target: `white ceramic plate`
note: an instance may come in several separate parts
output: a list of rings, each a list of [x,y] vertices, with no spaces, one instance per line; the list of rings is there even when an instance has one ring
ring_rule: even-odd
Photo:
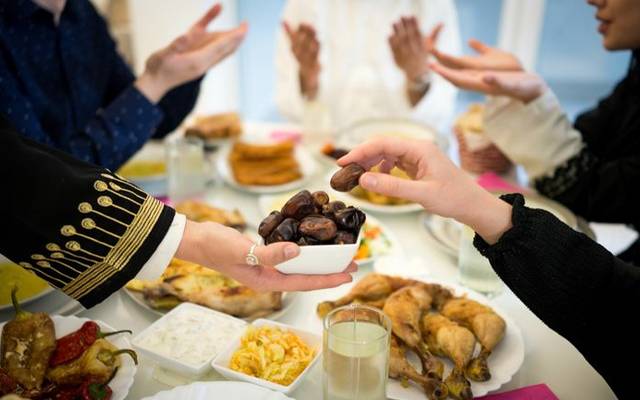
[[[222,180],[232,187],[247,192],[260,194],[275,193],[290,191],[302,187],[305,183],[315,172],[317,167],[317,163],[311,154],[300,145],[295,145],[295,156],[301,170],[302,178],[285,184],[271,186],[245,185],[239,184],[234,177],[228,159],[231,149],[231,144],[221,148],[216,159],[216,168]]]
[[[446,218],[431,214],[423,213],[420,219],[421,224],[432,241],[445,252],[455,257],[459,256],[458,255],[461,227],[460,223],[450,218]],[[550,199],[538,195],[528,194],[524,194],[526,207],[543,209],[550,212],[567,225],[574,229],[578,229],[578,222],[576,217],[572,212],[562,205]]]
[[[365,230],[362,235],[366,235],[366,225],[373,228],[380,227],[382,234],[377,240],[386,240],[388,243],[388,247],[382,251],[374,252],[375,254],[368,258],[354,261],[359,265],[363,265],[373,262],[379,257],[391,254],[402,254],[402,247],[399,240],[393,232],[378,219],[369,214],[366,219],[365,226]],[[258,202],[261,215],[266,216],[274,210],[280,210],[286,201],[298,192],[295,191],[281,194],[269,195],[261,195]],[[318,188],[313,190],[309,189],[309,191],[323,190],[327,191],[327,189],[322,189]],[[346,205],[352,205],[348,203]]]
[[[291,400],[291,398],[281,393],[272,391],[249,383],[241,382],[198,382],[183,386],[176,387],[170,390],[164,391],[141,400],[174,400],[178,399],[193,400],[206,400],[222,398],[237,400]]]
[[[120,356],[121,366],[114,378],[109,384],[113,392],[111,400],[123,400],[127,395],[133,383],[137,368],[133,361],[129,356],[124,355]],[[51,317],[54,323],[56,338],[59,338],[79,329],[83,324],[91,319],[69,316],[61,316],[57,315]],[[111,336],[108,340],[117,347],[121,349],[132,349],[131,344],[125,333],[119,335]],[[108,332],[117,330],[102,321],[96,320],[95,322],[100,326],[101,330]],[[5,323],[0,323],[0,330],[1,332]]]
[[[282,308],[264,317],[274,320],[279,319],[292,309],[292,307],[299,295],[297,292],[287,292],[283,293],[282,302]],[[160,310],[150,307],[145,301],[142,293],[123,288],[123,292],[136,303],[142,307],[159,316],[164,315],[171,310]],[[244,320],[251,320],[248,318],[244,318]]]
[[[412,278],[429,283],[437,283],[452,289],[457,296],[465,295],[469,298],[489,306],[505,320],[507,328],[503,339],[494,350],[488,360],[489,366],[493,377],[487,382],[472,382],[471,385],[474,396],[482,396],[498,389],[504,384],[510,381],[512,377],[520,368],[524,360],[525,351],[522,333],[511,317],[486,297],[478,293],[451,282],[422,276],[413,276]],[[419,387],[412,385],[405,389],[398,380],[389,379],[387,387],[387,395],[390,399],[407,400],[425,400],[425,393]],[[322,300],[333,300],[347,293],[354,283],[330,290],[325,291],[326,295]],[[307,325],[307,329],[318,332],[322,332],[322,322],[313,311]],[[441,358],[445,364],[445,377],[449,374],[452,368],[452,362]],[[411,360],[419,370],[419,364],[417,358]]]

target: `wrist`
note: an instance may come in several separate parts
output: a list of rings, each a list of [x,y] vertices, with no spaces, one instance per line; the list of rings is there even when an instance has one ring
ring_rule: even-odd
[[[206,224],[187,220],[186,222],[182,239],[175,254],[175,257],[188,261],[200,264],[205,264],[206,255],[204,253],[205,245],[208,240],[208,230],[203,226]]]
[[[145,72],[134,82],[134,86],[152,103],[156,105],[169,89],[166,85],[161,82],[161,80],[155,77],[151,73]]]
[[[299,75],[301,92],[307,98],[311,100],[315,98],[317,94],[319,85],[318,78],[319,74],[319,70],[313,70],[309,71],[301,68]]]
[[[481,189],[471,200],[472,207],[467,207],[467,212],[455,218],[458,221],[468,226],[484,239],[487,243],[492,244],[496,243],[504,233],[512,227],[512,206],[489,193]]]

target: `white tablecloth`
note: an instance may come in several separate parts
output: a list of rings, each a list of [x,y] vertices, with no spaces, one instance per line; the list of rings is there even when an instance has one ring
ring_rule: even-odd
[[[502,387],[501,391],[544,382],[562,399],[601,400],[615,397],[605,382],[588,364],[573,346],[546,326],[522,304],[514,294],[507,289],[493,300],[508,313],[522,329],[526,350],[524,364],[510,382]],[[422,272],[437,278],[455,281],[457,272],[454,260],[439,250],[421,227],[417,214],[403,215],[375,215],[401,239],[403,249],[412,267],[420,266]],[[86,317],[104,321],[118,329],[128,328],[138,333],[155,320],[157,316],[133,302],[125,293],[118,292],[101,304],[81,314]],[[218,183],[211,191],[207,200],[218,206],[240,209],[249,221],[256,223],[261,219],[256,196],[237,191]],[[314,321],[316,304],[322,300],[335,298],[335,289],[300,294],[291,310],[279,319],[282,322],[306,328],[320,326]],[[154,365],[150,360],[142,358],[134,384],[127,399],[138,399],[171,388],[153,378]],[[612,250],[617,251],[624,247],[632,237],[631,231],[619,226],[596,225],[595,230],[602,242]],[[319,363],[306,380],[291,396],[300,399],[322,399],[320,365]],[[316,176],[310,186],[322,184],[323,171]],[[358,272],[356,278],[370,271],[370,266]],[[398,274],[403,273],[403,265],[397,265]]]

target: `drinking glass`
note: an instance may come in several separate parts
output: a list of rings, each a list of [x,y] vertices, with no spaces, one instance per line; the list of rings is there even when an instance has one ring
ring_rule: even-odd
[[[367,306],[354,304],[335,309],[326,316],[323,322],[323,400],[386,400],[386,387],[388,376],[391,324],[389,318],[380,310]]]
[[[201,139],[192,137],[177,137],[169,140],[166,144],[166,151],[168,171],[168,194],[170,199],[174,202],[196,197],[200,197],[204,195],[207,180],[206,167],[204,152],[204,143]]]
[[[490,296],[494,296],[502,292],[503,288],[503,283],[493,269],[487,258],[480,254],[473,244],[473,239],[476,233],[470,228],[464,225],[462,225],[458,258],[459,282],[464,286]]]

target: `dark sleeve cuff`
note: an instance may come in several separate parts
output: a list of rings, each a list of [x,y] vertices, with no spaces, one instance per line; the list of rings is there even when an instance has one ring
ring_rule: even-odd
[[[522,241],[533,234],[532,224],[529,223],[530,216],[526,211],[524,197],[520,194],[517,193],[513,194],[506,194],[499,197],[512,206],[512,227],[502,235],[499,241],[492,245],[488,244],[483,238],[476,234],[474,238],[474,245],[482,255],[490,259],[498,254],[513,251],[515,242]]]

